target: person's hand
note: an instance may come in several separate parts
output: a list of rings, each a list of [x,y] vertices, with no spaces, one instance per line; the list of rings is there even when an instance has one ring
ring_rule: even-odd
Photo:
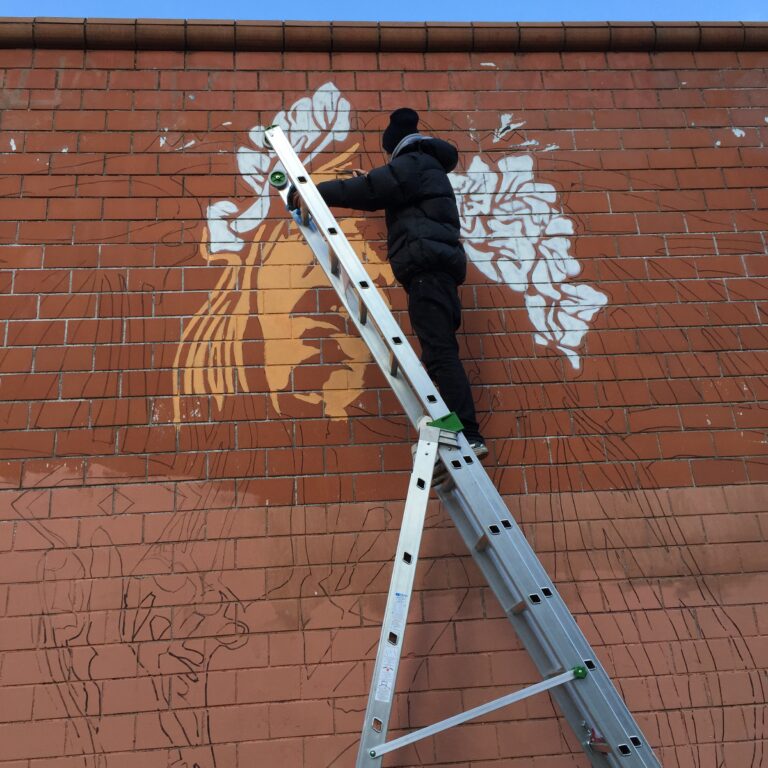
[[[303,198],[299,198],[299,208],[301,221],[304,226],[308,226],[309,222],[310,213],[306,203]]]
[[[299,207],[299,203],[297,190],[295,186],[291,185],[286,196],[286,203],[289,210],[295,210]]]
[[[352,169],[341,169],[336,172],[337,176],[347,176],[356,177],[365,176],[366,172],[359,168],[354,168]]]
[[[286,196],[286,202],[287,206],[290,211],[299,211],[301,223],[306,226],[309,222],[309,210],[303,198],[300,196],[296,187],[292,185],[289,190]]]

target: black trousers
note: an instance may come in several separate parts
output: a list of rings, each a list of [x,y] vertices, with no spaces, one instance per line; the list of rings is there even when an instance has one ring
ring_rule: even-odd
[[[437,272],[424,272],[413,278],[408,287],[408,310],[412,327],[421,345],[422,351],[422,361],[449,409],[457,414],[464,426],[464,433],[469,441],[483,440],[480,434],[469,382],[460,359],[456,333],[461,321],[461,307],[456,284],[448,274]]]

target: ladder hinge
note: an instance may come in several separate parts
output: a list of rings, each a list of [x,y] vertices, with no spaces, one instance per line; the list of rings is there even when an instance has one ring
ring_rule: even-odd
[[[610,746],[604,737],[598,735],[595,729],[591,728],[589,731],[589,735],[587,744],[594,752],[608,754],[612,751]]]

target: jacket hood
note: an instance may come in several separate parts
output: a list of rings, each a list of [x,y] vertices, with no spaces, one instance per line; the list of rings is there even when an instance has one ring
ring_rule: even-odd
[[[447,173],[453,171],[458,162],[458,151],[453,145],[444,140],[437,138],[427,138],[418,144],[420,151],[435,157]]]

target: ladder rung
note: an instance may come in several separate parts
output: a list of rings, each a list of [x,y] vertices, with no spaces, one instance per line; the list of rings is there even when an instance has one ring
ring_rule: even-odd
[[[528,605],[525,600],[521,599],[507,610],[507,613],[518,615],[527,609]]]
[[[389,372],[391,376],[396,377],[398,376],[399,364],[394,352],[390,352],[390,361]]]

